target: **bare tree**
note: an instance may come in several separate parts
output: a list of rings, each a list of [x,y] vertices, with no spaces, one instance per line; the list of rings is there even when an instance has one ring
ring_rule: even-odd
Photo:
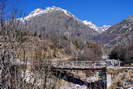
[[[20,76],[21,75],[21,71],[19,70],[17,65],[16,64],[16,51],[15,53],[16,49],[21,45],[17,43],[17,32],[18,30],[21,34],[23,32],[20,30],[24,29],[25,26],[24,25],[22,26],[20,22],[17,20],[16,16],[17,12],[15,11],[14,11],[10,14],[10,18],[6,17],[8,16],[6,12],[7,2],[7,0],[0,0],[0,34],[1,32],[0,37],[0,41],[1,45],[0,52],[0,89],[19,89],[18,86],[23,86],[21,85],[20,84],[20,83],[22,79]],[[21,43],[20,41],[19,43]]]

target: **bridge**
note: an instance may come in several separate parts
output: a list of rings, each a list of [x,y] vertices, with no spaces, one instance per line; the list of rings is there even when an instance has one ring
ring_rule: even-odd
[[[51,64],[53,67],[53,68],[60,69],[67,69],[78,70],[82,70],[95,69],[101,69],[105,67],[106,67],[106,63],[102,61],[94,61],[96,62],[90,61],[52,61]]]
[[[78,70],[85,69],[98,69],[106,67],[119,67],[121,65],[121,61],[116,60],[112,59],[106,59],[108,60],[100,61],[76,61],[78,60],[72,61],[67,60],[63,61],[62,60],[60,61],[48,61],[50,60],[42,62],[42,64],[45,63],[43,64],[48,64],[52,66],[54,66],[52,67],[59,69],[57,68],[62,69],[80,69]],[[13,61],[12,60],[13,65],[33,65],[33,61],[31,60],[21,60],[17,59]],[[34,62],[34,64],[38,64],[40,62]]]
[[[116,60],[97,61],[70,61],[66,60],[68,61],[50,61],[44,62],[44,66],[46,64],[49,66],[51,66],[51,73],[57,78],[64,80],[68,82],[70,82],[74,84],[77,84],[81,86],[85,85],[86,86],[90,89],[94,89],[94,87],[98,86],[96,87],[99,87],[95,89],[108,89],[107,88],[107,75],[108,77],[106,69],[110,68],[113,69],[115,68],[120,69],[126,68],[125,69],[129,68],[129,69],[133,67],[122,67],[120,66],[121,62]],[[81,77],[80,73],[83,72],[87,72],[85,71],[89,71],[93,72],[93,75],[94,77],[97,71],[99,75],[98,76],[97,75],[98,79],[99,80],[93,81],[88,80],[92,78],[89,78],[93,76],[91,76],[86,74],[84,77]],[[32,65],[32,61],[27,61],[26,63],[24,62],[19,62],[19,65],[26,65],[24,64]],[[39,65],[39,63],[35,63],[34,65]]]
[[[109,60],[107,61],[51,61],[51,64],[54,68],[59,69],[66,69],[81,70],[96,69],[101,69],[107,67],[121,66],[120,65],[121,62],[119,61],[113,60]]]

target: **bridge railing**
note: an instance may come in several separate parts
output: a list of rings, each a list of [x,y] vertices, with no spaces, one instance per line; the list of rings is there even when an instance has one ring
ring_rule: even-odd
[[[106,65],[107,64],[103,61],[52,61],[52,65],[57,68],[84,68],[82,69],[87,68],[96,68],[105,67]]]

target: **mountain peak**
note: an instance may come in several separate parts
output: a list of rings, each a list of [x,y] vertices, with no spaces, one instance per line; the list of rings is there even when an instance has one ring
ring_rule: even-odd
[[[47,14],[52,13],[61,12],[65,14],[66,16],[73,17],[73,15],[69,12],[66,10],[59,7],[51,6],[53,7],[47,7],[46,9],[42,9],[38,8],[33,11],[27,16],[25,18],[26,20],[36,16],[39,16],[43,14]]]
[[[73,16],[71,13],[64,9],[59,7],[53,6],[51,7],[47,7],[45,10],[45,12],[48,12],[46,13],[51,12],[58,12],[56,11],[62,12],[66,15],[69,16]]]

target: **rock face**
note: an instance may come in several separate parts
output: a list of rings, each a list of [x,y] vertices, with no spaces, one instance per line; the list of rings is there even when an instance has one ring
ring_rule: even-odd
[[[104,44],[113,45],[119,43],[125,43],[129,44],[127,43],[133,41],[133,16],[131,16],[121,22],[112,26],[107,30],[101,34],[96,37],[96,39],[100,41],[100,42]]]

